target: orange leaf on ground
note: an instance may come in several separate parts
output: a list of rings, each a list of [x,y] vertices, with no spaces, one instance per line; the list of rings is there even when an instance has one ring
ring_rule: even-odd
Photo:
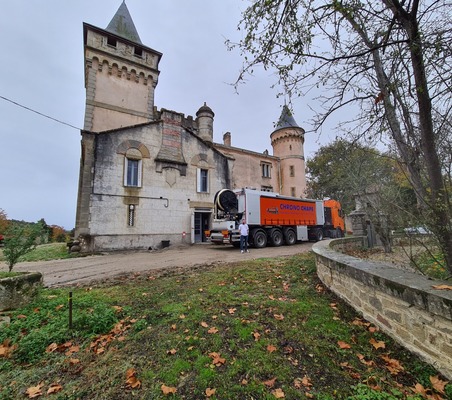
[[[10,341],[9,339],[5,339],[3,343],[4,344],[0,344],[0,358],[3,357],[8,358],[11,354],[17,347],[17,345],[10,345]]]
[[[274,378],[273,378],[263,382],[264,385],[270,388],[274,387],[276,381],[276,377]]]
[[[380,348],[385,348],[385,343],[382,341],[377,341],[373,338],[371,338],[369,342],[369,343],[373,345],[374,348],[378,350]]]
[[[42,390],[41,390],[44,385],[44,383],[41,383],[36,386],[29,387],[26,391],[26,395],[28,395],[28,398],[34,398],[38,397],[42,395]]]
[[[432,384],[433,388],[437,391],[443,394],[445,394],[444,390],[446,385],[450,382],[448,381],[444,381],[440,380],[438,376],[431,376],[429,379]]]
[[[215,327],[211,327],[208,331],[209,334],[216,334],[219,330]]]
[[[277,350],[277,348],[273,345],[268,345],[267,347],[267,351],[271,353]]]
[[[386,362],[386,367],[390,372],[392,375],[396,375],[400,372],[405,370],[399,361],[395,359],[391,359],[388,355],[381,355],[383,356],[379,356]]]
[[[235,313],[236,309],[237,308],[231,308],[229,309],[228,310],[229,314],[233,315]]]
[[[175,394],[177,391],[178,390],[174,387],[169,387],[163,384],[161,385],[161,389],[164,395]]]
[[[343,349],[350,349],[351,347],[352,346],[347,343],[342,341],[338,341],[337,343],[340,348]]]
[[[284,318],[283,314],[274,314],[274,318],[277,320],[284,320]]]
[[[138,380],[136,376],[136,370],[133,368],[131,368],[126,371],[126,385],[130,388],[135,389],[139,389],[141,386],[141,381]]]
[[[59,346],[55,343],[55,342],[51,344],[46,348],[45,352],[47,353],[51,353],[57,350]]]
[[[177,353],[177,350],[173,348],[173,349],[167,351],[168,356],[169,355],[173,355]]]
[[[253,335],[255,341],[258,341],[261,335],[257,332],[253,332],[252,336]]]
[[[223,358],[222,358],[220,353],[212,352],[213,353],[209,353],[209,357],[212,358],[212,364],[218,367],[224,364],[225,364],[226,360]]]
[[[276,398],[285,398],[285,394],[281,388],[278,388],[271,392],[275,397]]]
[[[210,397],[216,393],[216,389],[212,388],[207,388],[205,391],[206,397]]]
[[[47,395],[59,392],[59,391],[63,390],[63,388],[60,384],[54,383],[53,384],[52,383],[47,391]]]
[[[209,326],[206,322],[202,321],[200,324],[201,326],[205,328],[209,327]]]

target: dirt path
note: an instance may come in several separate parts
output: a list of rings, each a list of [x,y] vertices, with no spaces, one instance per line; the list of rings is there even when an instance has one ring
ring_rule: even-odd
[[[262,249],[250,249],[250,253],[241,254],[239,250],[230,246],[219,246],[208,244],[202,244],[182,246],[172,246],[168,248],[156,251],[127,252],[70,259],[38,262],[25,262],[16,264],[13,271],[38,271],[43,273],[45,286],[50,287],[83,284],[113,278],[120,275],[163,269],[178,269],[184,267],[192,267],[198,265],[228,263],[248,259],[267,258],[293,255],[309,251],[313,243],[302,243],[291,246],[269,247]],[[0,262],[0,269],[6,269],[6,265]]]

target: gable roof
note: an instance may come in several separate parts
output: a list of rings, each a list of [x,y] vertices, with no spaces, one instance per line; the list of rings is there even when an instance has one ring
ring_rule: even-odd
[[[142,44],[141,40],[136,29],[131,16],[127,7],[124,0],[121,4],[116,13],[108,25],[106,31],[113,33],[117,35],[125,38],[137,43]]]

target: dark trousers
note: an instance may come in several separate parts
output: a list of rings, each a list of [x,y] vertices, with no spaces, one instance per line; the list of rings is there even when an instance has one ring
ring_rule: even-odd
[[[247,251],[248,249],[248,236],[241,235],[240,238],[240,247],[241,251]]]

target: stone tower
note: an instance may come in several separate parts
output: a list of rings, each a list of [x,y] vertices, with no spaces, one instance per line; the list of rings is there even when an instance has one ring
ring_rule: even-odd
[[[196,114],[198,127],[198,134],[200,138],[211,143],[213,142],[213,127],[214,113],[211,108],[204,103],[204,105],[200,107]]]
[[[305,196],[306,184],[305,168],[304,149],[304,129],[299,127],[288,107],[284,105],[280,118],[275,129],[270,136],[273,149],[273,155],[280,158],[280,194],[288,196],[299,197]]]
[[[85,84],[86,92],[86,103],[84,129],[89,131],[98,132],[147,122],[153,119],[154,101],[154,91],[158,81],[159,71],[158,67],[162,54],[142,44],[124,0],[107,27],[103,29],[84,23]]]

